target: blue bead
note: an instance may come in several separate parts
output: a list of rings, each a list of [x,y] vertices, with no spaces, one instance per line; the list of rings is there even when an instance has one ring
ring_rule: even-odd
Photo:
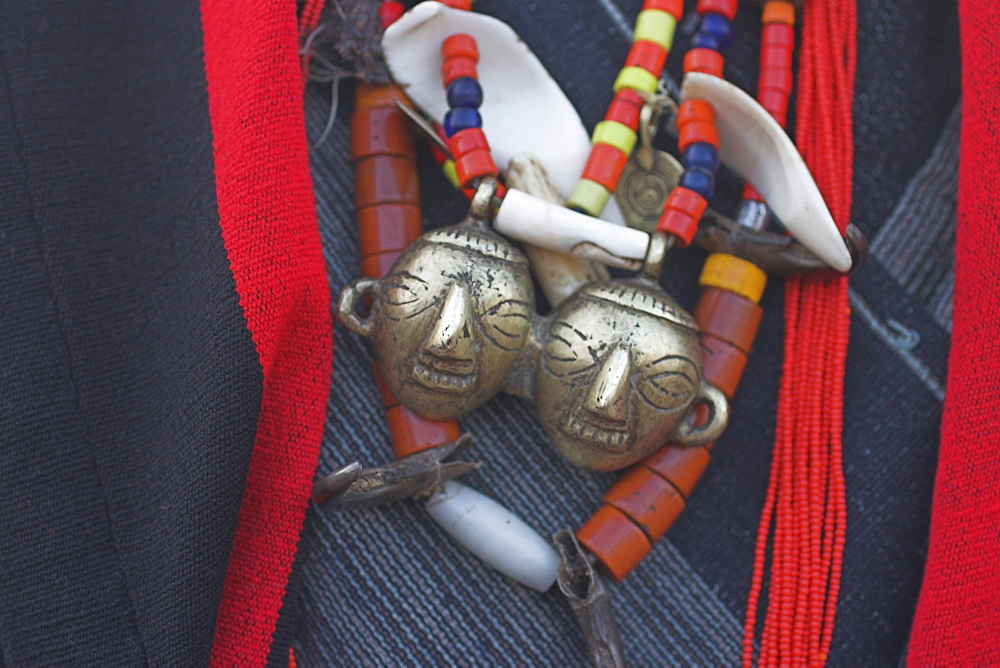
[[[718,171],[720,163],[717,149],[711,144],[704,142],[699,142],[688,145],[682,155],[681,162],[686,169],[700,168],[715,174]]]
[[[696,192],[706,199],[710,199],[715,190],[715,177],[713,173],[703,169],[697,168],[692,169],[686,169],[679,181],[679,185]]]
[[[720,51],[720,45],[718,39],[712,34],[704,32],[697,32],[692,39],[692,48],[704,48],[711,49],[715,51]]]
[[[476,109],[464,107],[457,107],[446,113],[443,125],[446,134],[449,138],[461,130],[472,128],[480,128],[482,124],[481,116]]]
[[[732,33],[731,22],[723,15],[718,13],[710,12],[702,15],[701,22],[699,28],[699,33],[710,34],[716,39],[721,48],[726,48],[732,40]]]
[[[447,101],[449,106],[453,108],[463,107],[474,108],[479,108],[483,100],[483,93],[479,83],[476,79],[469,77],[459,77],[452,81],[447,90]]]

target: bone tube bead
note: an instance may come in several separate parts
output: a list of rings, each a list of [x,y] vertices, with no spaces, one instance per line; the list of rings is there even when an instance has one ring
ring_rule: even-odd
[[[517,515],[485,495],[456,481],[446,481],[442,491],[431,497],[426,506],[428,513],[453,539],[492,568],[537,591],[547,591],[555,581],[559,562],[558,555],[550,543],[533,529]]]

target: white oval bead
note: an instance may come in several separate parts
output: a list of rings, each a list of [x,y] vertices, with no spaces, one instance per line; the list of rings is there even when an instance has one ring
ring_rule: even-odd
[[[527,243],[554,251],[627,269],[638,270],[645,256],[649,241],[649,235],[639,230],[620,227],[563,207],[515,189],[508,189],[494,220],[494,228],[500,233]]]
[[[839,271],[848,271],[852,265],[850,253],[808,168],[789,137],[768,112],[753,98],[734,85],[719,77],[702,73],[690,73],[684,76],[680,99],[700,99],[711,103],[715,110],[722,161],[750,183],[793,236],[829,265]]]
[[[529,587],[538,591],[547,591],[556,579],[559,558],[553,546],[515,514],[487,496],[459,482],[446,481],[442,492],[433,495],[425,505],[429,514],[454,540],[481,559],[485,564]]]
[[[534,153],[545,167],[564,199],[570,195],[585,166],[591,148],[590,137],[576,111],[562,90],[522,39],[504,21],[479,13],[452,9],[437,2],[421,2],[386,29],[383,38],[383,49],[394,80],[402,86],[410,99],[439,123],[448,109],[441,77],[441,44],[447,36],[457,33],[471,34],[476,39],[481,57],[476,66],[484,97],[480,108],[484,130],[497,166],[504,171],[513,155],[526,151]],[[601,217],[624,226],[624,220],[612,196]]]

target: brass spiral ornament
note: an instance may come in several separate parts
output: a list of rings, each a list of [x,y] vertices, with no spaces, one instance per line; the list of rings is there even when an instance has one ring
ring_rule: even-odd
[[[651,166],[647,170],[634,155],[626,164],[615,191],[615,196],[628,226],[652,233],[654,231],[663,210],[663,206],[670,192],[677,184],[683,169],[680,163],[668,153],[657,150],[652,150],[644,156]]]

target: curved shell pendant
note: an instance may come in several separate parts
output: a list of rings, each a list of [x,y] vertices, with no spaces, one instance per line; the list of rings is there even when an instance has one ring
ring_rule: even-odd
[[[478,75],[483,87],[484,97],[480,110],[495,162],[504,171],[512,157],[523,152],[532,152],[545,167],[553,183],[565,199],[569,196],[585,166],[591,147],[589,136],[572,104],[536,57],[510,26],[495,18],[477,13],[451,9],[437,2],[424,2],[417,5],[386,30],[383,39],[383,49],[393,76],[413,102],[435,119],[442,119],[448,109],[441,81],[441,45],[446,36],[464,32],[475,37],[482,55],[478,64]],[[601,217],[616,224],[625,224],[613,197]]]

